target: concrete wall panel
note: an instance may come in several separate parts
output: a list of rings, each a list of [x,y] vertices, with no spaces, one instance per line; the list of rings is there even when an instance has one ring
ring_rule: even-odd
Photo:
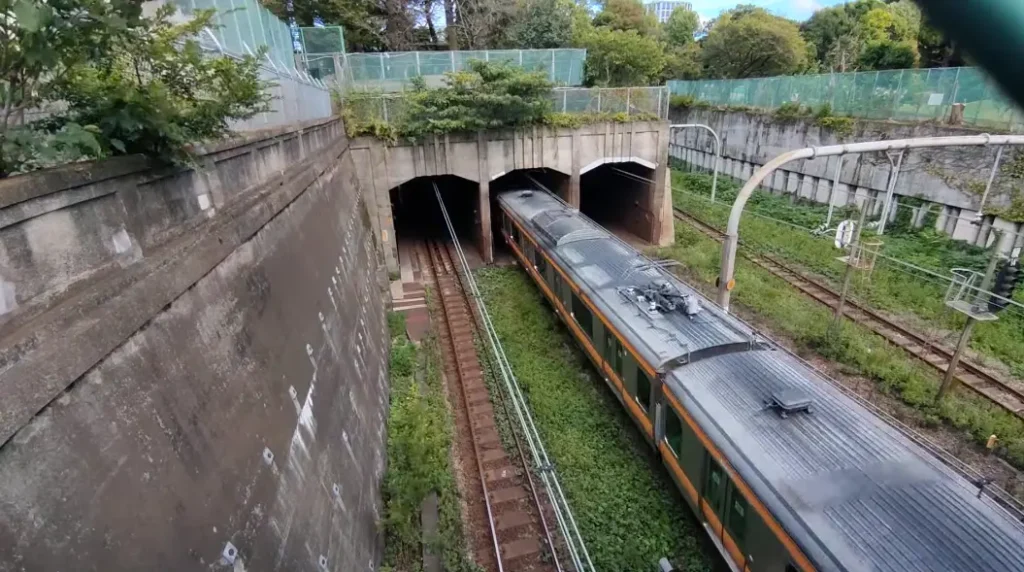
[[[189,236],[166,243],[96,281],[75,282],[71,295],[51,301],[39,316],[0,331],[0,354],[6,366],[0,386],[5,398],[0,417],[9,428],[11,399],[21,399],[36,372],[81,370],[0,444],[0,570],[352,570],[372,568],[380,561],[380,482],[384,469],[387,339],[371,220],[341,129],[322,148],[283,169],[278,180],[196,216]],[[92,201],[27,220],[29,237],[35,224],[78,232],[74,237],[51,233],[50,242],[33,244],[38,262],[76,236],[101,236],[113,226],[100,216],[84,216],[103,202]],[[94,345],[117,334],[109,349],[89,359]]]

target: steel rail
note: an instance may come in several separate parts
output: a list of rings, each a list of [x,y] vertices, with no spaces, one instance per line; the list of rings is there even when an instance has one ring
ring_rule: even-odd
[[[453,225],[442,200],[439,190],[435,182],[434,190],[461,266],[463,275],[463,285],[469,287],[469,297],[474,300],[492,352],[498,363],[500,376],[506,388],[530,452],[543,482],[568,551],[577,572],[585,572],[595,570],[575,519],[568,504],[554,468],[534,423],[525,398],[515,377],[483,299],[457,238]]]
[[[449,331],[449,341],[456,373],[460,379],[460,385],[459,389],[467,416],[470,415],[469,401],[462,381],[464,373],[458,350],[456,346],[454,329],[448,301],[446,301],[441,282],[441,271],[444,266],[444,262],[440,257],[440,253],[435,252],[434,245],[427,244],[427,250],[445,324]],[[474,430],[471,418],[469,425],[470,438],[477,467],[486,510],[486,514],[491,534],[496,562],[499,572],[504,572],[494,514],[490,500],[490,496],[477,437]]]

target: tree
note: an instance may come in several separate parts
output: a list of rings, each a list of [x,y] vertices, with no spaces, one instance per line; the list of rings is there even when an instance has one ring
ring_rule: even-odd
[[[668,20],[664,25],[665,39],[670,46],[684,46],[694,42],[694,37],[700,24],[697,13],[682,6],[679,6],[673,10]]]
[[[822,9],[815,12],[808,21],[801,26],[801,32],[807,42],[814,46],[816,58],[825,69],[843,72],[855,70],[863,47],[860,26],[861,17],[871,10],[886,7],[880,0],[860,0],[836,6]]]
[[[667,45],[665,53],[665,65],[662,76],[663,80],[676,80],[680,79],[687,80],[699,79],[703,74],[703,67],[701,57],[701,46],[695,42],[691,42],[683,46]]]
[[[607,0],[602,11],[594,19],[594,26],[608,28],[621,31],[635,30],[639,34],[645,36],[653,36],[658,34],[658,23],[656,18],[650,14],[639,0]]]
[[[520,0],[512,17],[512,22],[506,31],[503,47],[523,49],[547,49],[568,47],[572,41],[572,31],[573,3],[569,0]]]
[[[744,8],[738,13],[728,13],[721,16],[712,28],[704,43],[702,57],[706,73],[711,77],[724,78],[741,78],[793,74],[807,66],[807,46],[794,22],[772,15],[760,8]]]
[[[860,33],[864,41],[864,45],[859,61],[861,68],[879,70],[915,67],[918,61],[917,38],[920,28],[920,13],[915,6],[905,0],[885,7],[872,9],[863,15],[859,21]]]
[[[648,85],[659,79],[665,64],[665,57],[662,44],[652,37],[640,35],[636,30],[621,31],[605,27],[595,27],[583,34],[580,45],[587,49],[586,72],[586,80],[589,85],[610,86],[635,86]]]
[[[385,30],[389,17],[398,17],[388,12],[397,8],[393,0],[389,2],[382,0],[302,0],[298,2],[291,0],[261,0],[264,6],[278,17],[287,22],[293,22],[299,26],[312,26],[318,22],[330,25],[340,25],[344,28],[346,47],[347,51],[378,51],[391,49]],[[393,36],[397,31],[393,24],[390,29]]]

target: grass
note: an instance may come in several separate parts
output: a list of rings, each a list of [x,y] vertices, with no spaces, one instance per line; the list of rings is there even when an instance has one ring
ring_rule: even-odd
[[[909,357],[902,351],[864,327],[848,322],[830,334],[831,311],[803,295],[782,280],[742,258],[738,258],[733,299],[737,305],[752,312],[776,332],[789,338],[801,349],[813,351],[842,365],[845,373],[861,375],[875,382],[878,388],[920,411],[926,423],[944,422],[962,431],[976,443],[983,444],[992,433],[998,435],[1001,445],[995,452],[1019,468],[1024,468],[1024,421],[964,389],[951,395],[937,406],[933,401],[941,379],[933,369]],[[682,261],[686,280],[710,287],[718,276],[721,246],[687,224],[676,224],[675,245],[655,250],[657,257]],[[816,248],[819,241],[806,237],[795,236],[779,250],[810,256],[809,249]],[[764,221],[744,220],[744,236],[753,235]],[[774,228],[766,228],[767,236],[761,236],[762,241],[785,235],[775,223],[770,223]],[[691,205],[676,194],[676,204],[690,210]]]
[[[709,570],[710,558],[698,539],[702,536],[683,499],[620,405],[594,371],[526,275],[517,268],[489,268],[478,271],[478,283],[506,353],[530,405],[531,412],[553,462],[596,569],[629,571],[654,570],[659,558],[668,556],[682,570]]]
[[[747,247],[777,255],[838,281],[844,268],[836,259],[838,253],[829,240],[811,236],[807,231],[755,216],[757,214],[805,228],[816,228],[826,219],[827,206],[799,201],[792,202],[789,197],[756,191],[749,201],[741,227],[741,238]],[[964,323],[964,316],[948,309],[943,302],[947,284],[935,277],[914,271],[880,258],[875,270],[869,277],[860,273],[853,286],[853,295],[875,307],[892,313],[907,315],[953,344]],[[984,249],[951,239],[931,229],[912,229],[899,215],[884,237],[876,237],[883,242],[882,254],[942,273],[954,267],[964,267],[984,271],[990,254]],[[998,321],[976,325],[969,347],[977,352],[1005,364],[1013,376],[1024,379],[1024,311],[1012,307],[1001,314]],[[734,181],[720,178],[715,205],[704,199],[710,195],[710,176],[673,169],[672,175],[673,187],[685,190],[673,190],[673,200],[676,206],[720,228],[724,228],[730,205],[739,187]],[[843,207],[833,216],[834,222],[853,214]],[[1014,295],[1018,301],[1024,302],[1024,287]],[[911,212],[905,208],[898,211],[901,215]]]
[[[422,569],[422,552],[424,543],[441,556],[445,570],[452,572],[475,572],[480,569],[469,560],[462,528],[459,499],[449,455],[452,444],[452,421],[446,405],[441,378],[441,359],[435,337],[428,338],[419,348],[406,337],[404,316],[397,313],[388,313],[388,320],[391,342],[389,365],[390,387],[390,412],[388,420],[388,467],[384,484],[385,517],[384,521],[385,547],[383,571],[413,571]],[[430,492],[437,492],[439,516],[438,534],[433,538],[423,538],[420,522],[420,506]]]

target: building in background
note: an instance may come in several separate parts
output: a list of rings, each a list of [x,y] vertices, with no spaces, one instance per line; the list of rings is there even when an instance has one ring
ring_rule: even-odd
[[[692,3],[679,0],[658,0],[660,1],[646,2],[644,5],[648,11],[656,17],[659,23],[663,23],[667,22],[672,12],[678,7],[682,7],[688,10],[692,10]]]

